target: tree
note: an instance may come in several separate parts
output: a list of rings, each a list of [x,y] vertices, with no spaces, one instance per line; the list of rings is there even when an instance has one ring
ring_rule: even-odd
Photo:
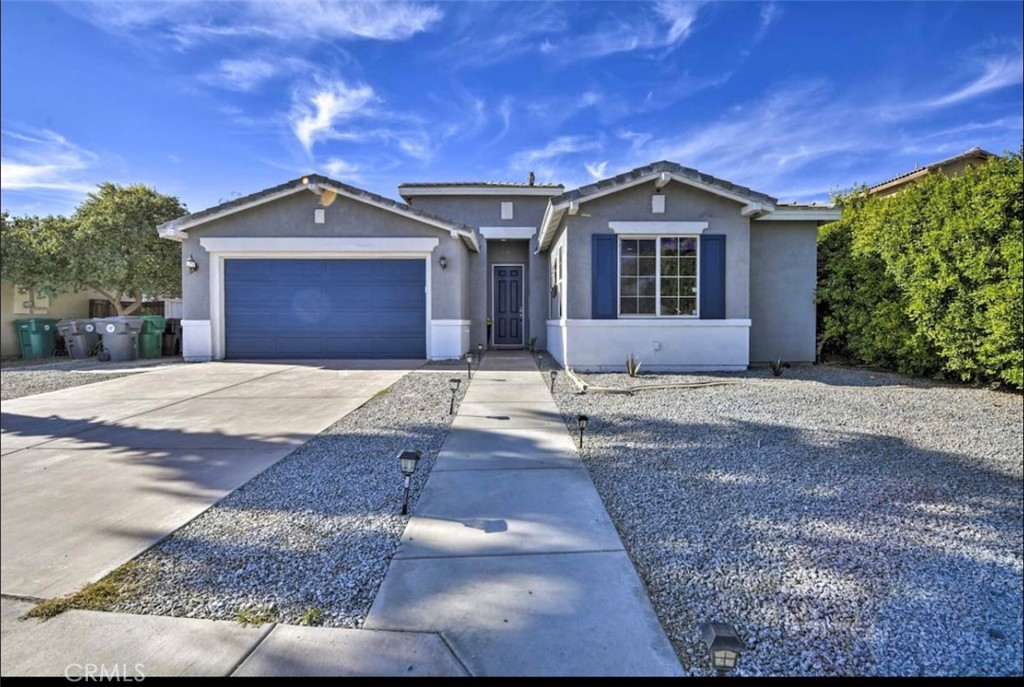
[[[5,210],[0,217],[0,256],[3,278],[10,283],[27,291],[32,302],[39,296],[56,297],[69,289],[70,283],[68,272],[68,246],[72,232],[68,218],[57,216],[38,217],[34,216],[12,217]]]
[[[69,280],[73,288],[90,288],[102,294],[113,306],[118,315],[130,314],[140,308],[144,296],[178,297],[181,292],[180,244],[160,238],[156,229],[157,225],[188,213],[177,197],[163,195],[142,184],[123,186],[103,182],[76,210],[70,220],[72,231],[68,261]],[[121,304],[124,298],[134,299],[126,308]]]

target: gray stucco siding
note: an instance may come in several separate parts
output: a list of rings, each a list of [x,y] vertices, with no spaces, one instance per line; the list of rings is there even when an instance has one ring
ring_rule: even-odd
[[[666,212],[661,214],[652,214],[651,199],[655,192],[654,182],[650,182],[580,204],[579,213],[575,216],[567,214],[551,245],[555,245],[563,230],[567,232],[567,254],[566,285],[568,297],[567,315],[568,319],[591,319],[591,269],[592,235],[600,233],[614,233],[608,225],[613,221],[708,221],[707,234],[724,234],[726,238],[726,317],[730,319],[749,318],[750,220],[740,214],[740,203],[676,182],[669,183],[662,191],[666,198]]]
[[[477,227],[538,227],[545,211],[548,201],[547,197],[504,195],[468,196],[416,196],[410,198],[410,205],[416,208],[453,221]],[[509,220],[501,219],[501,202],[513,202],[513,218]]]
[[[817,226],[815,222],[753,221],[751,225],[750,276],[751,305],[750,362],[759,363],[780,359],[790,362],[813,362],[816,357],[816,310],[815,306]]]
[[[431,319],[469,319],[466,279],[470,252],[460,238],[452,238],[448,232],[380,208],[340,196],[326,209],[324,225],[314,223],[314,210],[320,206],[317,197],[311,193],[299,193],[227,216],[187,230],[188,236],[182,243],[183,261],[193,255],[200,268],[195,274],[183,273],[184,320],[208,320],[210,316],[210,256],[199,243],[202,237],[279,237],[438,238],[440,243],[429,259],[431,286]],[[437,260],[443,254],[447,259],[447,269],[442,270]]]

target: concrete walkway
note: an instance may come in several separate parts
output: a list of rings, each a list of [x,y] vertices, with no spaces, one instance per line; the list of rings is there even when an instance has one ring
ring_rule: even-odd
[[[367,629],[439,633],[471,675],[516,675],[647,676],[682,675],[681,667],[568,433],[546,384],[528,353],[489,352],[474,377],[366,621]]]

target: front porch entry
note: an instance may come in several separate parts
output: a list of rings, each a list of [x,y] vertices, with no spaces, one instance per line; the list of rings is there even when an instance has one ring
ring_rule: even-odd
[[[495,347],[523,347],[524,340],[524,266],[520,264],[493,264],[492,269],[492,288],[493,338],[491,343]]]

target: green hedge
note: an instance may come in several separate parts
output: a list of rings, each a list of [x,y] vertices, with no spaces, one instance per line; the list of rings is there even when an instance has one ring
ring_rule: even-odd
[[[1024,178],[1021,154],[1008,154],[956,176],[935,173],[889,197],[869,197],[860,189],[839,199],[844,210],[842,219],[820,229],[818,264],[818,323],[822,353],[837,353],[860,363],[890,368],[913,375],[941,375],[975,382],[1000,381],[1018,389],[1024,388],[1024,258],[1022,218],[1024,214]]]

